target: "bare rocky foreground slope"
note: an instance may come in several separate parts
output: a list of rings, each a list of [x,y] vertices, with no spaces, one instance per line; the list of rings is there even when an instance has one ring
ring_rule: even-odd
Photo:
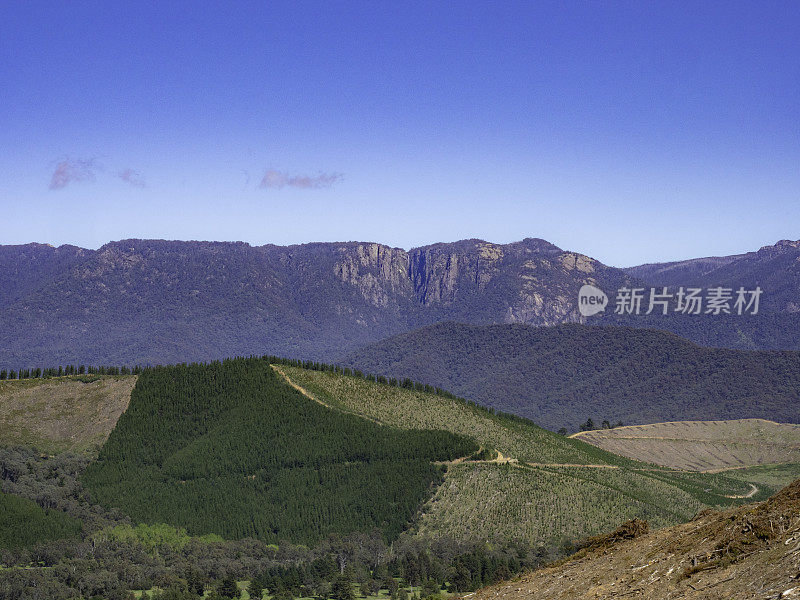
[[[705,511],[688,523],[619,541],[615,539],[634,535],[643,528],[629,525],[615,534],[595,539],[592,547],[559,564],[535,571],[510,582],[487,588],[466,596],[470,600],[497,600],[538,599],[589,600],[633,598],[666,600],[673,599],[713,599],[720,600],[800,598],[800,479],[765,502],[722,512]]]
[[[766,464],[800,462],[800,425],[782,423],[761,419],[740,419],[723,421],[688,421],[647,424],[581,432],[572,436],[616,454],[681,470],[710,471]]]

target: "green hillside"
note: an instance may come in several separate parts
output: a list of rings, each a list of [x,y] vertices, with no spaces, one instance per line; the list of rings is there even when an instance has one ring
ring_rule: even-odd
[[[81,534],[82,526],[80,521],[69,516],[61,511],[43,509],[31,500],[0,492],[0,549],[27,546],[41,542],[65,538],[76,538]]]
[[[491,411],[444,393],[433,393],[413,384],[393,385],[319,365],[304,369],[297,363],[252,358],[148,369],[138,378],[128,409],[81,480],[97,501],[107,507],[117,507],[136,522],[165,523],[185,528],[191,535],[218,534],[228,539],[247,537],[312,544],[334,533],[367,532],[378,526],[389,541],[400,536],[466,540],[519,540],[552,548],[606,530],[629,518],[646,518],[657,527],[685,521],[703,508],[733,505],[766,497],[797,473],[793,470],[750,477],[681,472],[618,456],[581,440],[559,435],[520,418]]]
[[[256,358],[146,369],[138,378],[127,407],[96,459],[66,451],[52,456],[27,448],[0,448],[0,484],[16,497],[2,506],[15,547],[2,552],[5,566],[25,569],[0,569],[0,590],[12,580],[10,573],[23,573],[31,590],[48,580],[51,590],[71,590],[62,597],[122,597],[121,590],[177,586],[184,577],[199,591],[203,580],[217,588],[231,578],[260,582],[272,596],[287,590],[295,597],[330,597],[344,563],[370,598],[388,597],[394,584],[464,592],[563,556],[588,536],[603,533],[632,518],[645,519],[655,528],[686,521],[705,508],[733,506],[763,499],[800,474],[799,464],[769,465],[715,474],[681,471],[617,456],[587,443],[548,431],[522,418],[497,413],[438,390],[408,381],[388,381],[325,365]],[[47,546],[47,567],[35,567],[32,543],[83,529],[82,539]],[[32,422],[35,414],[26,403],[20,408]],[[92,411],[69,417],[65,417],[92,420]],[[92,577],[98,571],[109,571],[101,582]]]
[[[762,499],[800,475],[798,467],[774,472],[769,480],[754,473],[752,480],[745,475],[709,474],[676,471],[620,457],[575,439],[555,434],[523,419],[496,414],[453,397],[379,383],[369,378],[350,376],[328,370],[315,370],[283,364],[273,367],[307,395],[324,404],[389,425],[411,429],[440,428],[475,438],[492,460],[460,462],[449,466],[443,483],[421,512],[412,533],[419,538],[451,538],[474,541],[519,539],[531,544],[552,547],[601,532],[632,518],[646,519],[657,527],[687,521],[704,508],[729,506]]]
[[[379,383],[366,379],[332,372],[307,369],[294,366],[276,365],[276,369],[317,400],[337,409],[354,413],[387,425],[408,429],[441,429],[474,438],[482,447],[499,451],[505,456],[528,462],[590,464],[634,464],[629,460],[578,440],[563,436],[542,428],[529,421],[508,415],[496,414],[456,398]]]
[[[294,390],[261,359],[234,359],[221,362],[146,369],[138,379],[129,405],[96,460],[85,472],[83,482],[101,504],[118,507],[138,522],[162,522],[184,527],[192,534],[218,533],[226,538],[256,537],[269,541],[315,542],[331,534],[381,528],[388,540],[398,536],[445,471],[438,463],[473,454],[479,448],[473,440],[447,432],[425,430],[405,431],[324,407]]]

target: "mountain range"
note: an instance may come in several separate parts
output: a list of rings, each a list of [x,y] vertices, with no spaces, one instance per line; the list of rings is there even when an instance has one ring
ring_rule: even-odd
[[[374,243],[353,242],[254,247],[245,243],[123,240],[92,250],[66,245],[57,248],[43,244],[0,246],[0,367],[13,368],[74,363],[154,364],[213,359],[232,355],[268,353],[319,360],[336,360],[383,338],[439,322],[454,321],[472,324],[519,323],[541,326],[574,321],[666,329],[703,345],[755,349],[800,349],[800,315],[797,300],[800,283],[800,242],[783,241],[755,252],[735,256],[619,269],[536,238],[508,244],[495,244],[479,240],[465,240],[405,250]],[[587,282],[607,291],[610,297],[622,286],[699,285],[762,286],[761,312],[754,316],[657,315],[600,315],[586,319],[577,310],[577,291]]]

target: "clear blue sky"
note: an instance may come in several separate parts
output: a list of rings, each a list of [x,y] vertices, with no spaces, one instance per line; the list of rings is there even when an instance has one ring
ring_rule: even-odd
[[[242,240],[255,244],[350,240],[378,241],[402,247],[473,237],[502,242],[537,236],[616,265],[746,251],[800,234],[800,2],[641,2],[628,2],[150,2],[2,2],[0,18],[0,243],[43,242],[97,247],[110,240],[132,237],[180,239]]]

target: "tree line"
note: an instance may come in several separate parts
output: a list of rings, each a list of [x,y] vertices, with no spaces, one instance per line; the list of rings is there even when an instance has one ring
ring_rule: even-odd
[[[120,366],[102,366],[69,365],[49,368],[28,368],[16,370],[10,370],[4,369],[0,370],[0,380],[47,379],[66,376],[85,375],[124,375],[139,374],[143,371],[143,367],[138,366],[134,367]]]
[[[84,456],[64,453],[51,457],[26,448],[0,448],[0,488],[9,496],[26,499],[53,513],[59,512],[81,524],[76,538],[27,540],[24,545],[0,549],[0,566],[25,568],[0,570],[0,597],[9,600],[40,598],[51,600],[100,597],[110,600],[131,600],[131,590],[153,590],[151,600],[198,600],[205,592],[207,598],[239,598],[236,581],[250,580],[251,598],[258,598],[258,591],[280,599],[304,597],[349,600],[348,593],[358,598],[382,590],[394,600],[422,600],[440,590],[469,591],[558,557],[561,548],[532,547],[519,541],[488,545],[440,537],[434,540],[420,539],[407,532],[389,544],[380,529],[331,535],[311,546],[294,544],[285,540],[273,545],[255,539],[225,540],[193,537],[169,526],[133,526],[127,515],[95,504],[80,482],[80,475],[90,461]]]

